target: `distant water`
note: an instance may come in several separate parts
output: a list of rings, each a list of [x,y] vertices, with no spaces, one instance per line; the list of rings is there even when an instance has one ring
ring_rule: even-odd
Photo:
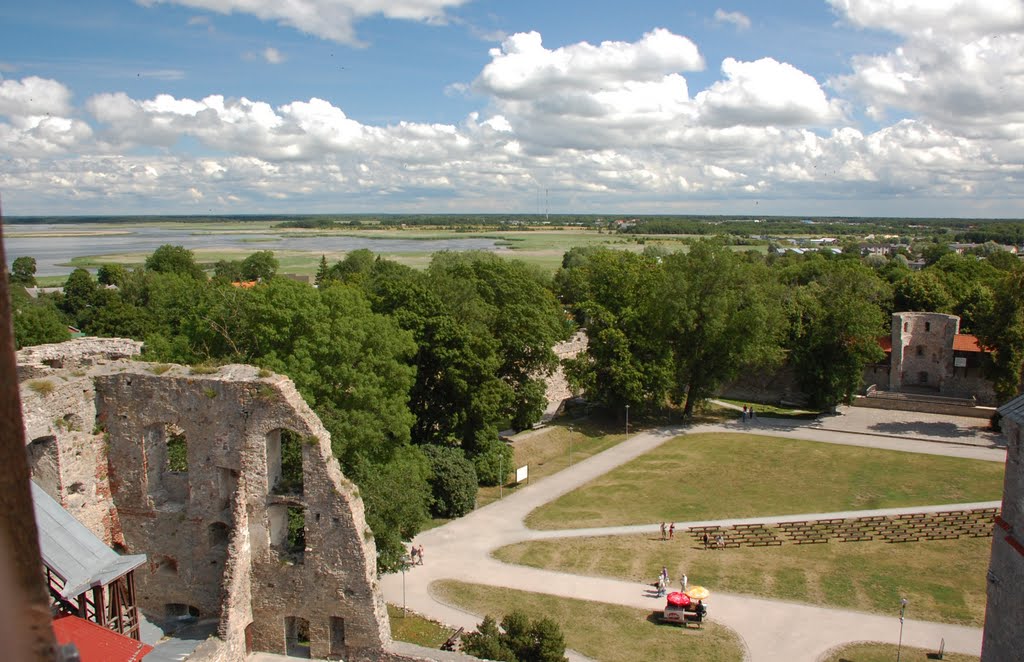
[[[63,275],[71,272],[73,267],[61,266],[75,257],[135,253],[150,253],[163,244],[179,245],[189,249],[242,249],[254,252],[263,250],[280,251],[289,250],[315,253],[348,251],[366,248],[376,253],[432,253],[440,251],[495,250],[496,240],[479,238],[423,240],[326,235],[322,236],[281,236],[273,234],[258,234],[218,233],[207,228],[201,229],[117,226],[104,226],[102,230],[114,230],[123,234],[64,237],[60,236],[18,238],[9,235],[17,233],[50,233],[54,235],[101,230],[97,226],[85,224],[10,225],[5,225],[4,243],[8,265],[17,257],[30,256],[36,259],[38,276]]]

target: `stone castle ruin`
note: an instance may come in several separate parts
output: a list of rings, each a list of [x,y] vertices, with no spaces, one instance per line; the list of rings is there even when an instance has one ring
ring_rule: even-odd
[[[390,651],[390,630],[376,575],[376,552],[356,486],[344,477],[331,451],[330,436],[287,378],[249,366],[228,365],[209,373],[181,366],[137,362],[128,358],[140,352],[141,343],[115,339],[85,339],[19,351],[19,375],[30,466],[34,481],[108,545],[124,553],[148,555],[148,564],[136,572],[138,603],[147,618],[215,619],[218,636],[203,642],[189,660],[240,660],[251,650],[350,660],[410,660]]]

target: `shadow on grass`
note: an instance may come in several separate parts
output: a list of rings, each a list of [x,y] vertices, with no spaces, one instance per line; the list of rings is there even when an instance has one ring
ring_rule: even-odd
[[[887,422],[870,425],[869,429],[880,433],[900,436],[909,435],[917,435],[937,437],[952,439],[973,438],[978,435],[979,430],[975,428],[964,428],[954,423],[944,422]],[[998,437],[992,433],[983,433],[994,443]]]

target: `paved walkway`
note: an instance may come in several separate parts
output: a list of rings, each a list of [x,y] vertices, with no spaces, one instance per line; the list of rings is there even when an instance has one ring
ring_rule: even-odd
[[[821,429],[815,422],[776,421],[760,417],[756,423],[663,428],[636,434],[631,439],[459,519],[419,535],[414,543],[425,547],[425,565],[381,578],[386,599],[452,625],[474,628],[482,618],[436,600],[429,587],[436,580],[449,579],[656,610],[662,609],[662,599],[651,598],[646,585],[604,578],[582,576],[501,563],[490,556],[491,550],[523,540],[595,534],[602,535],[658,530],[658,524],[590,530],[532,531],[525,528],[522,520],[529,512],[679,435],[715,431],[740,431],[836,443],[1005,462],[1005,451],[983,442],[962,444],[935,443],[924,438],[898,438]],[[711,585],[710,617],[739,633],[751,662],[785,662],[816,659],[833,646],[849,641],[866,640],[896,643],[899,632],[898,618],[716,592]],[[902,641],[909,646],[937,649],[941,638],[946,640],[946,651],[980,655],[981,629],[961,626],[906,620]],[[802,519],[854,516],[846,513],[817,513],[798,516]],[[688,525],[677,521],[677,530]]]

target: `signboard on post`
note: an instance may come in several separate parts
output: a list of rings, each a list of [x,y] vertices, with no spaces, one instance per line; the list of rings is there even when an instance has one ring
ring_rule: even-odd
[[[516,480],[517,484],[521,483],[528,480],[528,465],[524,465],[516,470]]]

